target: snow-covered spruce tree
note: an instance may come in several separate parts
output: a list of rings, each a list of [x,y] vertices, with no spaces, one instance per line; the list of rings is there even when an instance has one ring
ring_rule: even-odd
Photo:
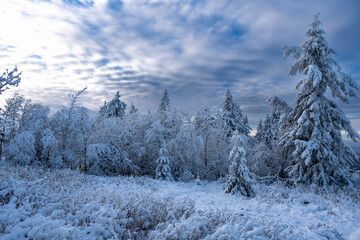
[[[280,133],[286,128],[287,120],[292,110],[285,101],[276,96],[272,96],[267,99],[267,104],[271,107],[271,111],[270,115],[276,131],[275,132],[275,138],[277,139],[284,134]]]
[[[275,148],[276,143],[275,138],[276,129],[272,118],[268,114],[264,122],[260,120],[255,138],[258,141],[255,146],[248,150],[249,154],[248,155],[248,166],[250,170],[254,173],[259,176],[271,176],[275,175],[278,171],[277,158],[275,152],[276,146]]]
[[[169,181],[173,181],[173,178],[171,174],[170,162],[169,158],[169,154],[165,143],[164,143],[162,148],[161,148],[159,153],[159,157],[156,162],[157,166],[156,171],[156,179],[164,180]]]
[[[232,139],[233,148],[229,155],[229,159],[231,162],[229,169],[229,173],[227,181],[225,187],[225,193],[229,193],[233,194],[239,192],[243,195],[247,197],[253,197],[255,194],[251,184],[251,180],[249,176],[249,171],[246,165],[246,157],[245,159],[246,151],[240,146],[243,144],[243,140],[240,134],[236,131]]]
[[[274,136],[271,147],[265,146],[269,148],[267,152],[261,152],[261,148],[265,150],[264,146],[258,146],[256,147],[254,156],[255,158],[260,157],[263,155],[264,159],[270,159],[267,162],[268,170],[270,170],[267,175],[273,175],[273,173],[280,177],[286,177],[285,169],[289,164],[289,159],[288,154],[284,154],[284,152],[281,145],[279,145],[279,140],[289,128],[289,121],[290,114],[292,110],[285,101],[276,96],[272,96],[267,99],[267,104],[271,107],[271,111],[269,115],[272,123]]]
[[[138,110],[132,102],[129,110],[129,114],[133,114],[137,112],[138,112]]]
[[[104,101],[104,104],[99,108],[98,119],[99,120],[105,118],[106,116],[107,103],[108,102]]]
[[[264,126],[264,123],[262,119],[260,119],[256,129],[256,132],[255,137],[258,141],[259,139],[258,133],[259,133],[263,130]]]
[[[276,138],[275,133],[276,129],[274,125],[273,120],[268,114],[264,122],[261,121],[263,120],[260,120],[255,137],[258,141],[263,143],[269,147],[271,149],[272,149],[273,143]]]
[[[237,131],[241,134],[247,135],[249,134],[251,129],[247,123],[247,117],[243,116],[243,115],[239,106],[234,102],[233,98],[229,89],[226,91],[224,103],[222,105],[222,111],[223,109],[222,117],[227,137],[231,137],[234,132]]]
[[[291,114],[290,121],[291,127],[281,139],[281,144],[284,146],[285,154],[292,154],[292,161],[290,165],[287,169],[289,176],[296,182],[301,182],[326,186],[337,183],[342,183],[351,184],[346,173],[346,168],[351,164],[359,160],[353,151],[343,140],[341,134],[341,130],[344,130],[351,139],[355,141],[359,139],[359,135],[352,127],[350,121],[334,102],[328,99],[325,94],[328,87],[333,96],[338,98],[344,102],[349,102],[348,97],[355,97],[359,98],[359,88],[349,75],[343,73],[337,63],[332,59],[332,55],[336,52],[328,46],[324,31],[321,27],[321,23],[318,14],[314,16],[314,20],[306,34],[309,39],[303,44],[301,48],[293,47],[285,47],[285,57],[293,55],[295,62],[289,69],[289,75],[294,75],[297,73],[304,74],[305,78],[299,82],[296,88],[297,93],[296,97],[295,108]]]
[[[168,115],[165,113],[170,112],[171,108],[170,104],[170,100],[169,95],[167,89],[165,89],[159,105],[158,112],[160,115],[164,115],[165,118]]]
[[[122,101],[120,100],[120,96],[119,91],[117,91],[114,98],[106,105],[106,116],[110,118],[123,118],[125,114],[125,110],[127,105]]]
[[[171,108],[169,95],[166,89],[165,88],[162,98],[161,98],[158,110],[158,116],[160,124],[163,126],[163,137],[166,143],[167,143],[176,136],[176,127],[178,119],[178,115],[176,111]]]

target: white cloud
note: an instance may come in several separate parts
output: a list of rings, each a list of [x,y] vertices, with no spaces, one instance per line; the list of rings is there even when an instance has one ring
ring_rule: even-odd
[[[249,1],[144,1],[125,0],[116,10],[109,9],[109,2],[105,0],[83,1],[85,7],[59,1],[32,1],[9,0],[0,2],[0,49],[5,49],[1,52],[0,63],[1,69],[10,68],[16,64],[23,72],[23,80],[19,87],[25,96],[46,103],[66,104],[67,93],[88,86],[88,92],[83,101],[84,105],[96,110],[105,99],[110,99],[118,89],[121,93],[123,98],[127,103],[134,102],[140,110],[156,109],[163,88],[168,88],[175,106],[186,108],[192,104],[199,106],[203,104],[221,104],[225,88],[231,88],[235,96],[243,101],[240,105],[263,109],[266,103],[261,101],[273,93],[286,97],[292,94],[297,81],[284,75],[289,62],[282,59],[281,47],[286,44],[301,44],[304,40],[305,32],[315,13],[320,11],[326,30],[329,34],[330,45],[340,48],[349,57],[360,55],[360,47],[354,45],[354,49],[344,48],[336,37],[338,32],[356,21],[357,11],[351,4],[317,1],[267,1],[263,0]],[[343,68],[359,76],[360,70],[349,63]],[[360,38],[358,34],[346,32],[344,38]],[[259,105],[253,105],[254,98],[258,99]],[[254,125],[258,116],[252,118]],[[340,64],[347,61],[340,58]],[[343,13],[339,17],[333,13]],[[14,46],[9,50],[4,50],[9,46]]]

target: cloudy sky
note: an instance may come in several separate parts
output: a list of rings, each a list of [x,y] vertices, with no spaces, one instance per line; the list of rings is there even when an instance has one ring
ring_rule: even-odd
[[[167,88],[171,97],[172,103],[177,109],[188,111],[196,110],[205,105],[215,106],[221,104],[226,89],[229,88],[245,113],[249,116],[251,124],[255,126],[260,117],[264,117],[268,109],[265,103],[266,98],[274,94],[286,100],[292,105],[295,97],[294,88],[300,77],[287,77],[286,71],[292,61],[282,59],[282,45],[301,45],[305,40],[305,33],[315,14],[319,12],[328,38],[329,45],[339,53],[335,58],[342,67],[344,72],[349,73],[360,83],[360,32],[358,26],[360,22],[360,1],[310,0],[299,1],[295,0],[254,0],[250,1],[218,0],[121,0],[0,0],[0,64],[2,71],[15,65],[23,72],[22,81],[18,88],[24,96],[52,107],[56,109],[67,103],[68,93],[88,86],[87,94],[82,98],[81,104],[89,108],[95,110],[119,90],[124,101],[129,104],[132,102],[143,112],[157,108],[163,89]],[[341,105],[356,129],[360,131],[360,100],[355,100],[349,105]],[[8,90],[0,98],[5,99],[13,92]]]

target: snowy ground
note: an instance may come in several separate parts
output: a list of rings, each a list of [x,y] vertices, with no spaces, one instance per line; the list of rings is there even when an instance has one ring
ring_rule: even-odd
[[[353,239],[360,240],[360,189],[349,189],[341,190],[329,189],[320,192],[313,189],[300,188],[288,189],[278,183],[268,186],[261,184],[254,185],[258,196],[252,199],[224,194],[221,182],[212,183],[202,182],[201,186],[194,183],[172,183],[153,180],[149,178],[101,177],[86,175],[68,170],[44,170],[24,167],[18,168],[2,163],[0,167],[0,239],[161,239]]]

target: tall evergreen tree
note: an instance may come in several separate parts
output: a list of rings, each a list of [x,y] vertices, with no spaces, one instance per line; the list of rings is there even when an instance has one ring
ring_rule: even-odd
[[[162,97],[160,103],[158,110],[158,111],[161,116],[165,115],[166,116],[169,111],[170,113],[171,108],[170,104],[170,100],[169,95],[167,89],[165,89]]]
[[[284,147],[285,151],[292,154],[293,159],[287,170],[290,177],[297,181],[325,186],[337,183],[350,183],[347,177],[346,168],[351,164],[359,160],[353,151],[343,140],[341,136],[341,130],[344,130],[351,139],[355,141],[360,137],[358,133],[352,128],[350,121],[334,102],[327,98],[325,94],[328,87],[333,97],[338,98],[342,101],[347,103],[350,97],[355,97],[359,98],[359,88],[349,75],[345,74],[332,58],[332,54],[336,54],[334,50],[328,46],[324,31],[321,26],[318,13],[315,18],[306,34],[309,39],[303,44],[301,48],[295,47],[285,47],[285,57],[293,55],[295,62],[289,69],[289,75],[304,74],[305,78],[299,82],[296,88],[297,93],[296,97],[295,108],[291,114],[290,119],[291,127],[281,139],[281,143]]]
[[[106,117],[107,102],[105,100],[104,103],[100,108],[99,111],[99,117],[102,118]]]
[[[277,139],[281,135],[280,131],[282,131],[285,127],[286,129],[287,118],[289,117],[290,113],[292,110],[285,101],[276,96],[271,96],[271,97],[267,99],[267,103],[271,108],[271,115],[270,113],[271,118],[276,130],[277,130],[275,134]]]
[[[261,121],[263,120],[260,120],[257,132],[255,137],[258,141],[262,142],[266,145],[271,149],[273,148],[274,140],[276,139],[275,136],[275,132],[276,130],[274,125],[273,120],[268,114],[264,122]]]
[[[161,148],[159,153],[159,157],[156,162],[157,163],[156,174],[156,179],[159,179],[169,181],[173,181],[173,178],[171,174],[170,162],[169,158],[169,154],[165,143],[164,143],[162,148]]]
[[[163,137],[166,143],[167,143],[176,136],[176,126],[178,122],[178,118],[176,110],[172,110],[171,108],[169,95],[167,90],[165,89],[159,105],[158,112],[159,122],[161,125],[163,129]]]
[[[247,117],[243,115],[239,106],[234,102],[233,98],[229,89],[226,92],[225,96],[225,100],[223,104],[222,105],[222,111],[223,109],[222,117],[226,134],[230,138],[234,132],[237,131],[241,134],[247,135],[249,134],[251,129],[248,124],[247,121]]]
[[[120,100],[120,96],[119,91],[117,91],[114,98],[106,105],[106,116],[110,118],[123,118],[125,114],[125,110],[127,105],[122,101]]]
[[[138,112],[138,110],[132,102],[129,110],[129,114],[133,114],[137,112]]]
[[[229,175],[225,187],[225,192],[233,194],[239,192],[243,195],[247,197],[253,197],[255,194],[253,189],[251,185],[251,180],[249,176],[249,171],[246,165],[245,150],[241,146],[243,141],[238,131],[236,131],[232,139],[233,148],[229,156],[229,160],[231,160],[231,164],[229,168]]]

